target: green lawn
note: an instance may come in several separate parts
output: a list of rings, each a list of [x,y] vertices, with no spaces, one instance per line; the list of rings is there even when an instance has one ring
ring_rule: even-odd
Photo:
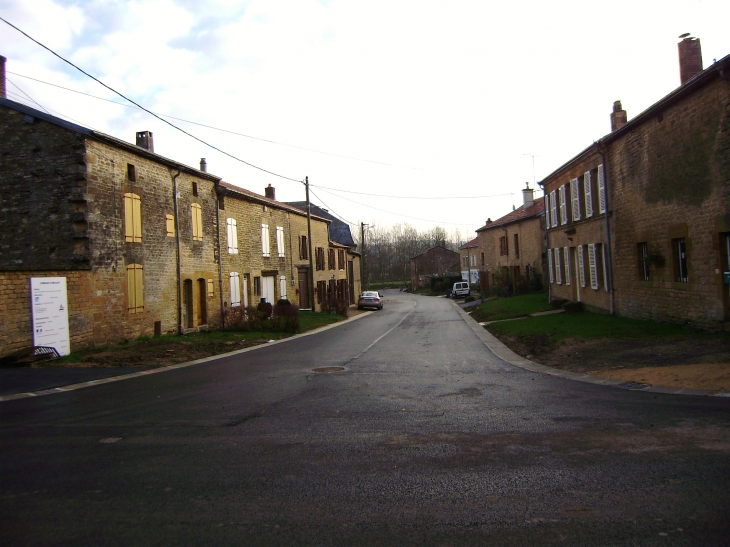
[[[300,332],[304,332],[340,321],[346,319],[342,315],[308,311],[300,311],[299,317],[300,319]]]
[[[546,293],[537,293],[524,295],[494,299],[484,302],[477,306],[475,311],[471,313],[472,318],[480,322],[494,321],[499,320],[526,316],[533,313],[552,310]]]
[[[636,339],[686,337],[715,337],[724,335],[716,335],[679,325],[659,323],[630,319],[621,317],[580,312],[532,317],[511,321],[493,323],[487,326],[488,330],[495,335],[512,335],[527,339],[538,334],[548,334],[552,340],[558,340],[566,338],[589,339],[601,339],[610,338],[619,339],[632,338]]]

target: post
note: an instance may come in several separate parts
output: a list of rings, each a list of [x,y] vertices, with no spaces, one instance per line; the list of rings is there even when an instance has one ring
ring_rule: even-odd
[[[309,277],[308,281],[309,285],[309,295],[312,311],[315,311],[314,275],[312,244],[311,215],[311,207],[309,193],[309,188],[308,175],[305,179],[306,199],[307,225],[308,235],[309,272]]]
[[[361,280],[363,285],[363,291],[369,288],[367,281],[367,273],[365,255],[365,228],[366,224],[361,223],[361,254],[362,270],[362,274],[363,279]]]

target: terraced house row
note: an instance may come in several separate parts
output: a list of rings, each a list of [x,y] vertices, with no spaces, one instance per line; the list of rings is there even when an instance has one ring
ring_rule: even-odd
[[[352,304],[360,290],[360,257],[351,238],[342,238],[342,222],[315,214],[311,215],[311,241],[304,209],[277,201],[270,185],[262,196],[209,174],[202,160],[200,170],[155,154],[151,132],[137,132],[135,145],[0,97],[0,203],[0,357],[33,345],[30,288],[31,278],[65,277],[68,294],[68,325],[71,348],[109,344],[144,336],[219,328],[232,309],[285,298],[302,308],[320,311],[328,298],[341,298]]]

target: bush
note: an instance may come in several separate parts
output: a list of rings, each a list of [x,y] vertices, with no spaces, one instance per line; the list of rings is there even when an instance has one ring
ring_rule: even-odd
[[[273,311],[273,307],[271,303],[262,301],[257,305],[257,309],[263,314],[264,319],[271,319]]]
[[[300,325],[298,308],[290,304],[278,304],[274,307],[269,303],[261,303],[256,306],[249,306],[245,308],[240,306],[227,308],[224,312],[224,330],[248,332],[254,331],[259,332],[282,332],[293,333],[298,332]]]
[[[465,303],[472,302],[476,300],[474,296],[468,295],[464,300]]]
[[[298,307],[289,303],[287,299],[278,300],[276,307],[275,305],[273,309],[273,316],[271,320],[271,330],[275,332],[280,332],[297,333],[300,327],[299,314]],[[282,302],[288,302],[285,304]]]
[[[343,298],[339,298],[332,296],[328,296],[323,305],[323,311],[327,313],[335,313],[346,317],[348,311],[349,305],[347,301]]]

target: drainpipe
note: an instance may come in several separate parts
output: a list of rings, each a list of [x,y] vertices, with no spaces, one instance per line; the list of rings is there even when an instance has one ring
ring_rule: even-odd
[[[550,227],[546,220],[545,234],[545,238],[546,264],[550,267],[550,260],[547,255],[550,253],[549,242],[549,231]],[[545,276],[545,283],[548,289],[548,302],[551,302],[552,298],[552,287],[550,281],[550,272],[547,272],[548,276]],[[547,196],[543,182],[537,183],[543,191],[544,196]],[[544,219],[547,219],[547,209],[543,216]],[[545,202],[545,197],[543,197],[543,202]],[[549,205],[549,196],[548,199],[548,203],[547,208]],[[543,275],[546,273],[543,269]]]
[[[601,141],[596,142],[596,151],[601,156],[603,169],[604,181],[603,195],[606,210],[605,211],[606,234],[607,240],[606,247],[607,245],[606,255],[608,266],[608,276],[610,304],[610,314],[615,315],[614,303],[615,305],[614,295],[613,272],[612,263],[611,240],[611,236],[609,218],[609,206],[607,193],[608,181],[608,173],[605,153],[601,149]]]
[[[172,171],[170,172],[172,177],[173,187],[174,224],[175,226],[176,253],[177,279],[177,327],[178,335],[181,335],[183,331],[182,324],[182,298],[181,293],[182,289],[181,284],[181,250],[179,225],[178,202],[178,196],[177,179],[180,175],[181,171],[177,169],[177,174],[172,175]]]
[[[216,205],[217,239],[218,266],[219,288],[220,312],[221,314],[221,328],[225,327],[223,279],[222,265],[221,242],[220,204],[220,199],[225,193],[225,189],[220,185],[220,181],[214,181],[217,198]],[[201,159],[201,168],[203,165],[204,159]]]

